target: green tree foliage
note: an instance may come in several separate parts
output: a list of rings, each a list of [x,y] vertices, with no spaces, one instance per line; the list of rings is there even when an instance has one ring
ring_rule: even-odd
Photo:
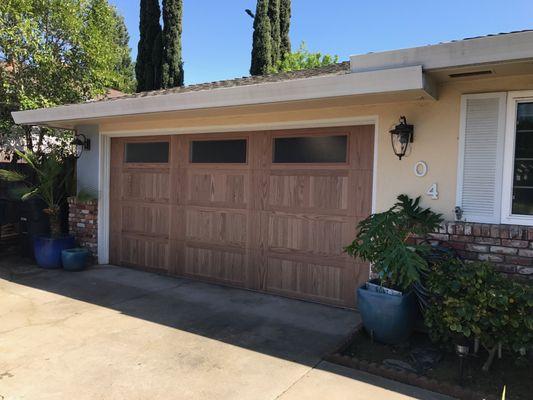
[[[254,20],[254,28],[253,39],[252,56],[250,72],[253,75],[262,75],[268,72],[272,65],[272,51],[271,26],[268,14],[268,0],[258,0],[257,3],[256,12]]]
[[[31,109],[85,101],[105,93],[108,87],[126,91],[131,87],[131,74],[126,73],[120,66],[129,50],[123,39],[124,31],[116,10],[104,0],[4,0],[0,2],[0,146],[9,152],[15,146],[28,147],[39,153],[47,143],[56,144],[67,136],[64,131],[15,126],[11,117],[11,111]]]
[[[291,43],[289,34],[290,32],[291,10],[291,0],[280,0],[280,50],[281,58],[284,58],[286,54],[291,54]]]
[[[430,297],[429,307],[424,311],[424,319],[432,339],[446,343],[455,343],[476,338],[487,351],[487,359],[482,368],[484,371],[488,371],[500,345],[504,351],[520,354],[533,345],[533,288],[526,284],[520,284],[500,275],[490,263],[464,263],[456,259],[448,259],[443,262],[433,265],[429,271],[426,284]]]
[[[183,86],[184,82],[184,75],[182,57],[181,35],[182,33],[182,0],[163,0],[163,19],[164,23],[163,34],[163,49],[162,72],[162,88],[169,88],[179,86]]]
[[[281,58],[281,52],[280,13],[280,0],[269,0],[268,9],[268,17],[270,22],[271,28],[271,65],[276,65]]]
[[[269,73],[287,72],[291,71],[314,68],[330,65],[338,62],[338,56],[324,55],[321,53],[311,53],[308,51],[304,42],[303,41],[297,52],[291,53],[286,53],[283,58],[278,61],[276,65],[271,66],[269,69]]]
[[[160,18],[161,14],[159,0],[140,0],[140,22],[139,26],[140,34],[140,39],[138,45],[138,51],[137,60],[135,68],[137,81],[137,91],[143,91],[156,90],[161,88],[162,39],[162,29],[160,23]]]
[[[117,23],[118,35],[117,39],[118,39],[117,43],[121,52],[120,57],[116,66],[116,71],[122,82],[115,87],[127,93],[131,93],[135,91],[136,85],[134,65],[131,56],[131,50],[129,47],[129,42],[130,38],[123,16],[119,14],[115,9],[113,9]]]
[[[427,270],[428,264],[424,257],[429,251],[429,245],[424,243],[418,244],[412,243],[413,236],[419,236],[423,237],[437,229],[442,221],[442,217],[429,209],[420,207],[420,196],[414,200],[405,195],[399,195],[396,204],[385,212],[373,214],[359,223],[357,236],[353,242],[345,248],[346,252],[353,257],[358,257],[373,264],[373,270],[379,277],[382,284],[392,289],[407,290],[414,284],[420,282],[421,272]]]

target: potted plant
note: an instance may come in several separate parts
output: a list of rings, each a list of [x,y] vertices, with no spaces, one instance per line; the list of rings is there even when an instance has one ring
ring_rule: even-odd
[[[30,182],[25,174],[16,171],[0,170],[0,179],[9,181],[25,183],[20,194],[23,201],[39,197],[45,204],[43,211],[48,217],[50,228],[50,235],[42,235],[34,238],[34,254],[38,265],[44,268],[61,268],[61,254],[62,250],[74,247],[74,237],[62,234],[61,223],[61,206],[68,195],[68,180],[71,176],[67,163],[57,154],[52,153],[39,156],[30,151],[22,152],[16,151],[17,155],[24,160],[35,174],[35,179]]]
[[[399,195],[395,205],[385,212],[373,214],[359,223],[356,239],[344,250],[350,255],[371,263],[373,272],[376,277],[357,289],[358,306],[365,329],[377,340],[389,344],[397,344],[407,339],[411,334],[418,314],[416,296],[412,287],[420,281],[421,273],[428,268],[425,257],[430,250],[430,245],[426,242],[417,243],[415,239],[424,237],[438,228],[443,218],[429,209],[420,207],[420,197],[413,200],[406,195]]]

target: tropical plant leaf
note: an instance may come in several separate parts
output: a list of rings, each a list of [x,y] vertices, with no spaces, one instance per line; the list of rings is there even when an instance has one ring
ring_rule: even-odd
[[[20,172],[2,169],[0,169],[0,180],[11,182],[20,182],[25,180],[26,176]]]

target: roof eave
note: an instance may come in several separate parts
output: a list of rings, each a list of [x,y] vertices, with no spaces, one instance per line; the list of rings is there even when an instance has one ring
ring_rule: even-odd
[[[496,63],[511,62],[533,59],[533,30],[513,33],[482,37],[433,45],[358,55],[350,56],[351,71],[359,73],[372,70],[372,71],[406,67],[412,65],[421,65],[425,71],[449,68]]]
[[[421,66],[412,66],[403,68],[336,75],[330,75],[268,83],[179,93],[175,93],[62,106],[52,108],[12,112],[15,123],[30,125],[52,125],[58,122],[85,120],[152,113],[263,104],[358,95],[370,95],[382,93],[419,90],[424,92],[428,98],[437,98],[436,88],[425,76]]]

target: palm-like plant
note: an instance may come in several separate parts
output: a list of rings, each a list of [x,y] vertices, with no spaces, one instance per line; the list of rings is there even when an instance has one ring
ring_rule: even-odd
[[[11,182],[20,182],[24,185],[20,191],[20,197],[24,201],[34,198],[40,198],[45,202],[46,207],[43,211],[49,216],[51,236],[56,237],[61,236],[60,208],[62,203],[69,194],[68,185],[71,174],[65,161],[55,154],[48,154],[40,157],[30,151],[22,152],[17,150],[16,154],[27,163],[27,164],[35,173],[35,183],[30,182],[25,174],[15,171],[0,169],[0,179]]]

